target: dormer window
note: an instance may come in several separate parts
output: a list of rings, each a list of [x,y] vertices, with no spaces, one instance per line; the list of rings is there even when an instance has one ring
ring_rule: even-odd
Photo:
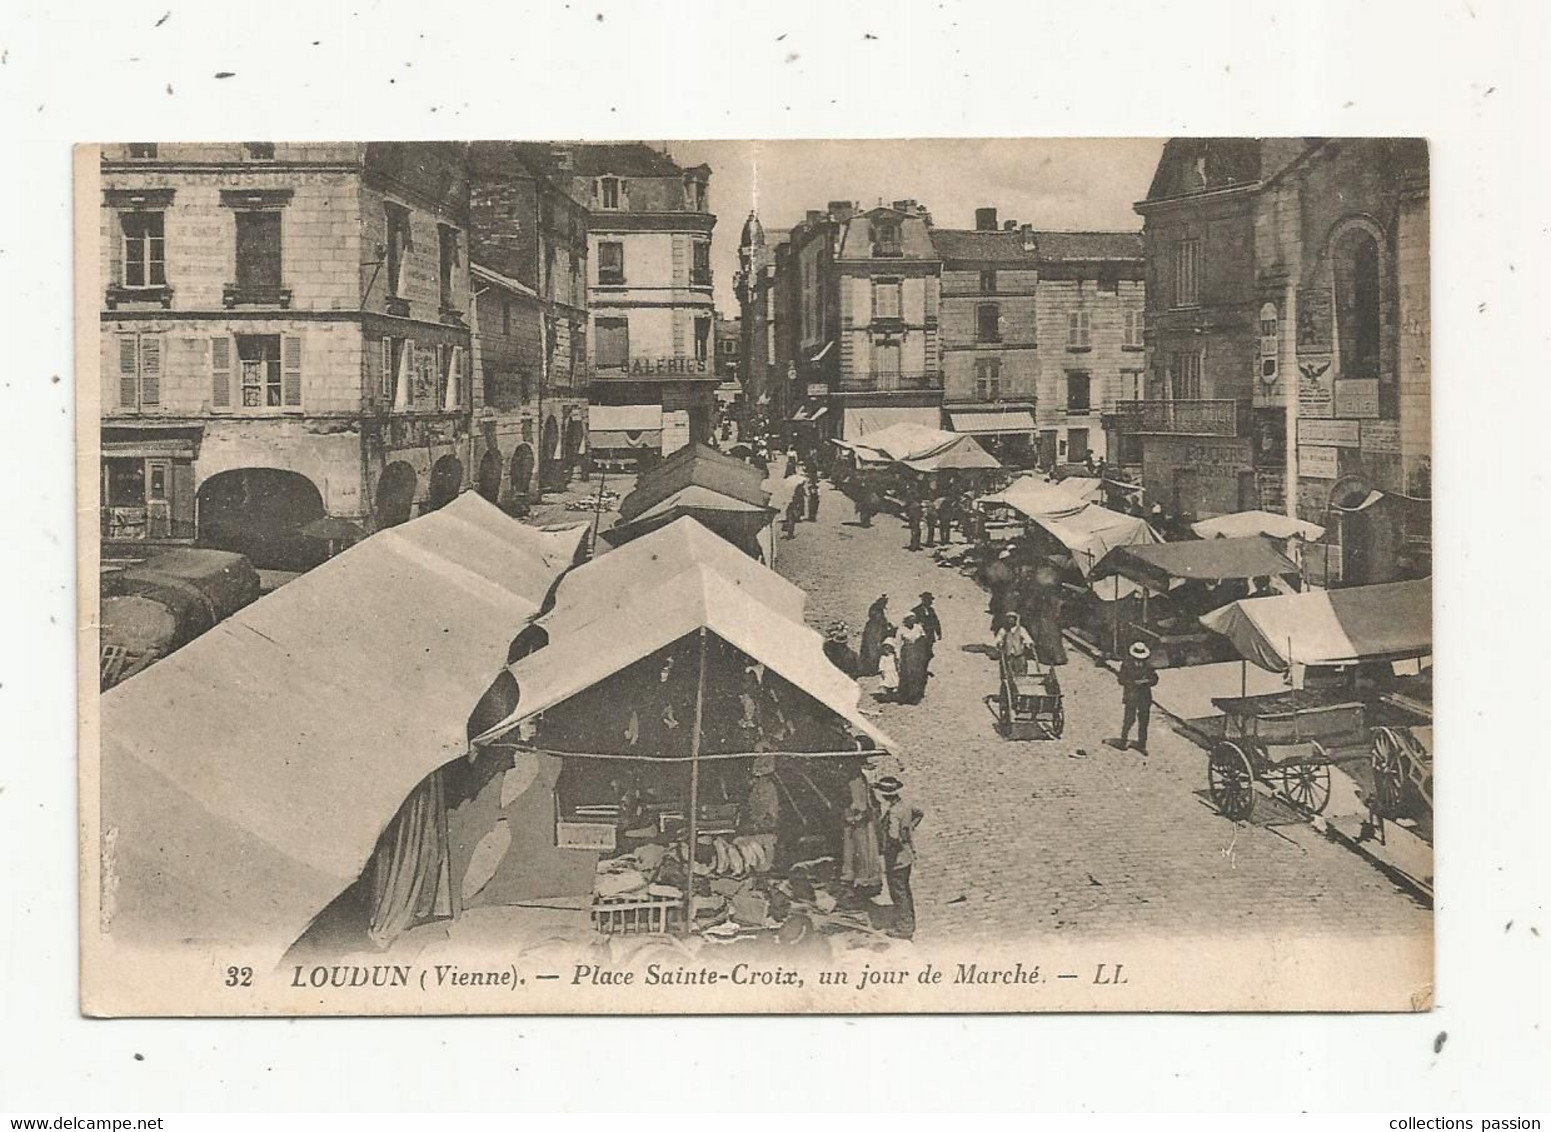
[[[686,179],[686,188],[689,210],[696,212],[705,212],[707,207],[707,186],[705,182],[697,179]]]
[[[897,221],[891,220],[879,220],[874,227],[874,254],[881,256],[898,256],[902,254],[900,240],[900,227]]]
[[[245,159],[251,161],[274,161],[276,156],[274,142],[244,142],[243,147]]]
[[[156,160],[158,156],[158,143],[127,143],[128,156],[130,160]]]
[[[621,182],[619,178],[613,177],[601,177],[599,181],[599,192],[598,197],[601,209],[618,210],[621,206]]]

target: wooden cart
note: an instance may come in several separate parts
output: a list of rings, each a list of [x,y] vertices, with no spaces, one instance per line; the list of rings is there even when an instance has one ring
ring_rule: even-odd
[[[1256,780],[1264,782],[1304,813],[1320,814],[1329,802],[1332,764],[1343,760],[1368,758],[1370,748],[1364,703],[1353,701],[1330,702],[1311,692],[1295,691],[1263,696],[1213,699],[1226,718],[1224,738],[1211,748],[1208,767],[1208,792],[1221,813],[1234,821],[1247,819],[1254,810]]]
[[[986,702],[997,715],[1000,734],[1009,739],[1052,739],[1060,737],[1064,729],[1064,710],[1062,692],[1054,671],[1044,672],[1016,673],[1009,670],[1004,658],[1001,664],[1001,684],[999,692],[986,697]]]

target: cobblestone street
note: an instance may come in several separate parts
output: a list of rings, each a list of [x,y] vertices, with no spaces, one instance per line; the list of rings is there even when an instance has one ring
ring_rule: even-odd
[[[836,617],[850,624],[854,646],[871,600],[886,591],[895,622],[930,588],[944,625],[926,698],[921,705],[869,704],[880,724],[903,748],[907,787],[926,814],[914,876],[920,940],[936,943],[1071,933],[1086,939],[1140,934],[1185,936],[1238,931],[1265,936],[1360,932],[1366,935],[1429,932],[1430,913],[1362,859],[1319,833],[1286,808],[1263,798],[1252,822],[1234,827],[1204,799],[1206,755],[1154,708],[1149,757],[1113,750],[1102,739],[1119,734],[1120,696],[1114,677],[1074,648],[1061,674],[1067,723],[1060,740],[1012,742],[999,738],[983,698],[998,688],[984,591],[969,577],[936,564],[930,551],[908,552],[906,530],[897,518],[881,514],[869,530],[856,525],[851,502],[825,484],[818,523],[800,523],[795,540],[779,542],[778,570],[809,592],[808,621],[819,630]]]

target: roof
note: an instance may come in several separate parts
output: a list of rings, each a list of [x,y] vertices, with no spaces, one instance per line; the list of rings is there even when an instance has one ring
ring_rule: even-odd
[[[758,601],[712,567],[699,562],[606,616],[562,636],[508,668],[519,689],[519,705],[506,719],[475,739],[476,743],[497,739],[523,722],[595,686],[702,627],[801,690],[839,717],[855,734],[867,736],[880,748],[895,750],[893,742],[862,715],[857,705],[860,692],[856,682],[829,663],[819,634]]]
[[[949,411],[954,431],[963,434],[998,434],[1018,432],[1031,432],[1036,428],[1032,412],[1027,409],[1010,409],[983,411]]]
[[[1025,250],[1021,230],[974,230],[933,228],[930,233],[932,242],[940,258],[947,261],[1034,266],[1043,261],[1143,260],[1142,234],[1138,231],[1081,231],[1033,230],[1035,249]]]
[[[564,147],[572,152],[575,172],[583,176],[616,175],[623,176],[678,177],[684,170],[669,155],[642,142],[580,144]]]
[[[629,521],[663,500],[691,485],[698,485],[740,501],[762,507],[769,504],[769,494],[763,487],[763,474],[749,464],[697,442],[679,449],[661,463],[640,476],[633,491],[622,500],[619,510],[622,520]]]
[[[735,545],[753,548],[752,540],[774,519],[776,512],[771,506],[748,503],[699,485],[689,485],[627,520],[620,521],[601,534],[612,545],[621,545],[656,529],[684,518],[696,521]]]
[[[1199,618],[1204,626],[1231,639],[1243,657],[1270,671],[1287,671],[1292,664],[1333,665],[1368,660],[1403,659],[1432,653],[1432,580],[1428,579],[1239,600]]]
[[[1323,537],[1325,529],[1317,524],[1292,518],[1287,515],[1259,510],[1253,510],[1218,516],[1192,524],[1192,531],[1203,539],[1216,538],[1235,538],[1259,535],[1281,540],[1297,537],[1313,542]]]
[[[1030,516],[1034,522],[1063,545],[1071,555],[1074,564],[1086,578],[1096,565],[1114,547],[1153,544],[1161,541],[1144,518],[1120,513],[1095,504],[1090,504],[1071,515],[1058,518],[1041,515]]]
[[[1109,552],[1093,571],[1093,577],[1104,577],[1117,573],[1148,586],[1156,592],[1167,592],[1171,579],[1214,581],[1297,575],[1299,567],[1277,551],[1267,538],[1258,536],[1199,540],[1119,547]]]
[[[633,602],[640,595],[699,564],[715,570],[737,589],[793,621],[802,619],[806,596],[804,591],[772,570],[760,564],[692,518],[684,517],[601,555],[564,576],[555,590],[554,609],[537,622],[552,636],[570,632]]]
[[[373,535],[238,612],[180,650],[104,694],[101,701],[102,826],[118,888],[111,930],[130,938],[289,946],[322,908],[358,879],[381,834],[406,798],[429,773],[466,752],[469,715],[506,659],[512,642],[574,557],[586,527],[551,533],[522,526],[471,491],[429,515]]]
[[[661,429],[663,411],[661,405],[609,405],[593,404],[588,409],[588,429],[593,432],[606,431],[629,432]]]
[[[1072,516],[1086,507],[1102,494],[1102,481],[1094,478],[1071,477],[1057,482],[1047,481],[1041,474],[1022,477],[1000,491],[980,498],[977,502],[999,504],[1011,507],[1030,518],[1043,517],[1055,519]]]
[[[982,449],[971,436],[930,427],[910,421],[902,421],[881,429],[865,433],[862,439],[854,441],[836,440],[837,444],[855,451],[862,460],[896,462],[918,471],[1001,467],[1000,463]]]

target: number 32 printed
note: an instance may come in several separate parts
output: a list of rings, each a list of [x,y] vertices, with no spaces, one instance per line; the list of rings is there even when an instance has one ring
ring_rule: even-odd
[[[226,968],[224,985],[229,988],[244,987],[251,987],[253,971],[251,967],[234,967]]]

